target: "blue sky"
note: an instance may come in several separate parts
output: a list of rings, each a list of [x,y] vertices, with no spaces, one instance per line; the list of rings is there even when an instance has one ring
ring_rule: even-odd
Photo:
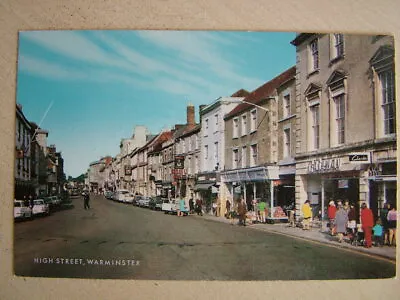
[[[25,31],[19,33],[19,44],[17,90],[17,102],[22,105],[25,116],[38,124],[50,107],[40,127],[49,131],[48,144],[55,144],[64,157],[66,175],[77,176],[85,172],[90,163],[106,155],[115,156],[119,151],[120,140],[131,136],[136,125],[146,125],[153,135],[174,125],[186,122],[186,107],[189,102],[195,105],[198,120],[198,105],[211,103],[220,96],[228,96],[242,88],[251,91],[295,64],[295,47],[289,43],[295,37],[295,33],[183,31]]]

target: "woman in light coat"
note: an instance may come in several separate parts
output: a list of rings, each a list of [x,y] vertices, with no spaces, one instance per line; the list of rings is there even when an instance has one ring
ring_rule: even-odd
[[[336,231],[338,235],[339,240],[340,244],[343,240],[343,236],[346,231],[348,220],[348,215],[341,204],[340,204],[336,213],[335,218]]]

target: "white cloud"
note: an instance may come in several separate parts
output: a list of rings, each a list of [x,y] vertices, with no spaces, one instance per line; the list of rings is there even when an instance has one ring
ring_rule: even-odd
[[[204,67],[208,68],[211,75],[216,75],[225,82],[232,81],[239,86],[251,87],[255,87],[260,84],[260,80],[253,78],[243,78],[243,74],[237,74],[237,68],[234,63],[225,59],[223,54],[227,47],[220,47],[220,44],[227,44],[229,40],[227,38],[221,39],[216,34],[205,32],[181,31],[171,31],[167,32],[163,31],[139,31],[138,34],[141,38],[151,42],[156,45],[171,49],[180,53],[181,57],[190,63],[200,64],[204,69]]]
[[[76,80],[88,79],[85,73],[60,65],[51,63],[47,61],[32,57],[24,55],[20,55],[18,60],[18,64],[19,70],[27,73],[36,75],[50,79]]]
[[[38,44],[52,51],[66,56],[72,58],[89,62],[103,63],[109,59],[107,53],[84,37],[76,31],[31,31],[20,33],[22,37]]]
[[[86,62],[78,70],[68,66],[59,59],[56,63],[32,57],[22,52],[20,60],[21,70],[44,77],[55,79],[70,79],[104,82],[111,80],[146,89],[155,89],[177,95],[185,95],[189,98],[210,95],[214,98],[221,96],[221,91],[227,86],[236,86],[235,90],[241,88],[253,88],[260,84],[260,80],[245,77],[235,72],[236,66],[223,57],[223,47],[217,47],[222,44],[226,45],[230,43],[230,38],[219,38],[224,35],[205,32],[153,31],[136,31],[138,36],[155,44],[151,55],[140,52],[128,46],[126,42],[113,37],[112,32],[90,31],[92,40],[81,32],[73,31],[33,31],[31,32],[22,32],[21,36],[55,53],[80,62]],[[166,48],[170,51],[167,57],[159,50]],[[205,98],[203,102],[210,100]]]

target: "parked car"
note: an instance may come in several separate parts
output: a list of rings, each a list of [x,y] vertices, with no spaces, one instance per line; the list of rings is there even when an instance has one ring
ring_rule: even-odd
[[[60,205],[62,201],[60,197],[58,196],[53,196],[51,197],[53,202],[55,205],[55,206],[59,206]]]
[[[140,200],[142,196],[138,195],[136,195],[135,194],[134,199],[132,203],[134,205],[139,206],[139,200]]]
[[[149,203],[149,208],[153,210],[161,210],[162,208],[163,198],[159,197],[151,197]]]
[[[129,196],[130,192],[127,190],[126,190],[120,189],[122,190],[117,190],[114,195],[114,200],[120,202],[125,202],[126,195],[127,196]]]
[[[105,191],[104,195],[106,199],[112,200],[113,198],[113,194],[115,194],[111,191]]]
[[[132,204],[134,202],[135,198],[134,194],[132,193],[128,193],[130,194],[126,194],[125,197],[124,202],[127,203]]]
[[[162,205],[162,212],[163,210],[165,214],[177,214],[179,209],[179,200],[181,199],[170,199],[172,200],[164,199]],[[182,211],[183,215],[187,216],[189,213],[189,211],[186,205],[185,204],[185,209]]]
[[[14,220],[19,220],[23,219],[32,218],[33,214],[32,215],[32,210],[25,201],[21,200],[14,200]]]
[[[77,189],[72,189],[71,193],[71,197],[72,195],[74,197],[79,196],[79,190]]]
[[[140,196],[140,199],[138,201],[138,205],[141,207],[149,207],[150,197],[144,196]]]
[[[44,197],[43,199],[46,204],[48,204],[50,210],[54,209],[56,205],[55,204],[53,201],[53,198],[51,197]]]
[[[177,212],[177,206],[175,202],[176,201],[172,199],[170,200],[168,199],[164,199],[162,205],[162,211],[166,214],[176,214]]]
[[[36,199],[34,200],[33,201],[33,206],[32,211],[33,215],[48,215],[50,210],[49,209],[49,205],[43,200],[45,199]]]

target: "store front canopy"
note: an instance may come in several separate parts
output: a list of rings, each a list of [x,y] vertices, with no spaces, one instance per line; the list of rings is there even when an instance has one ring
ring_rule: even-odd
[[[194,188],[194,191],[207,190],[212,186],[215,184],[213,183],[198,183],[200,184],[196,184]]]
[[[223,182],[252,182],[256,181],[279,180],[279,166],[270,166],[266,167],[255,167],[251,168],[234,170],[221,173],[221,177]]]

